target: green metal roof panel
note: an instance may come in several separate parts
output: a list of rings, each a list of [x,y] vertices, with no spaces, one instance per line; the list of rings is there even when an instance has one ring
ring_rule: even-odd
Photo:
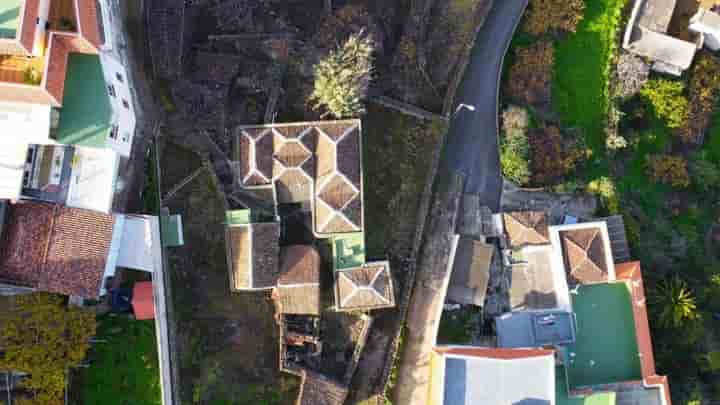
[[[105,147],[111,126],[112,120],[112,110],[99,56],[72,53],[69,56],[62,107],[60,111],[60,118],[56,141],[63,144]]]
[[[237,225],[250,224],[252,216],[251,210],[247,209],[242,209],[238,210],[226,211],[226,221],[228,225]]]
[[[20,16],[23,0],[0,0],[0,38],[15,38],[19,27]]]
[[[334,269],[343,269],[361,266],[365,263],[365,250],[364,233],[360,232],[344,234],[341,236],[335,236],[332,243],[334,263]]]
[[[161,223],[161,237],[164,247],[175,247],[184,245],[184,241],[182,221],[182,217],[179,215],[164,215],[160,217]]]

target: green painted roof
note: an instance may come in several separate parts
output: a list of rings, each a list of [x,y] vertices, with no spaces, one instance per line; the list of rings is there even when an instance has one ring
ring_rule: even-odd
[[[62,144],[101,147],[105,147],[111,126],[112,118],[112,111],[99,56],[72,53],[69,57],[65,85],[63,103],[60,113],[57,141]]]
[[[228,225],[234,225],[251,224],[251,210],[247,209],[242,209],[240,210],[234,210],[226,212],[226,221]]]
[[[182,246],[184,243],[182,223],[182,217],[179,215],[164,215],[160,217],[161,223],[161,237],[164,247],[173,247]]]
[[[577,318],[577,333],[576,342],[568,347],[568,377],[571,388],[594,385],[641,380],[640,360],[633,318],[631,294],[627,284],[622,282],[604,284],[584,285],[579,288],[578,294],[572,294],[572,306]]]
[[[341,236],[335,236],[332,241],[334,264],[334,269],[342,269],[362,266],[365,262],[365,250],[364,233],[360,232],[348,233]]]
[[[16,34],[19,27],[20,14],[22,6],[23,0],[0,0],[0,38],[16,38]]]
[[[607,392],[594,394],[590,396],[582,398],[570,398],[568,395],[568,391],[565,379],[565,371],[563,367],[556,367],[556,405],[616,405],[616,394],[613,392]]]

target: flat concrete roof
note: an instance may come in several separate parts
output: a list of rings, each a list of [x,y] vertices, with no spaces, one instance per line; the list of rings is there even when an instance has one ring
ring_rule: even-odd
[[[576,330],[574,315],[568,312],[560,311],[532,312],[525,311],[508,313],[498,317],[495,320],[499,347],[508,348],[531,348],[552,345],[570,344],[575,341]]]

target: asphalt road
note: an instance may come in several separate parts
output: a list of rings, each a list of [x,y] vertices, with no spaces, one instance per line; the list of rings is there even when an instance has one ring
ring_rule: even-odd
[[[451,123],[444,160],[448,168],[463,172],[467,177],[466,192],[480,195],[480,201],[494,212],[499,212],[503,181],[500,168],[498,144],[498,94],[504,57],[518,23],[529,0],[496,0],[476,40],[470,63],[467,68],[456,99],[457,104],[464,103],[475,107],[474,111],[464,108],[458,111],[454,116]]]

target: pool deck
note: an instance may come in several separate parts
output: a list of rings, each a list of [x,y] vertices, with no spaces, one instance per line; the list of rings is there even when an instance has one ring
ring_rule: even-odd
[[[638,380],[642,379],[640,359],[634,321],[631,292],[626,282],[615,282],[604,284],[584,285],[572,297],[572,305],[577,317],[577,335],[576,342],[568,347],[568,377],[571,390],[582,387]]]

